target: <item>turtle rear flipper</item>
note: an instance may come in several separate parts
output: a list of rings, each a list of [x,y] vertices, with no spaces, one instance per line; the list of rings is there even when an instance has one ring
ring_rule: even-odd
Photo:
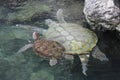
[[[89,59],[89,55],[88,54],[86,55],[79,55],[80,60],[80,62],[81,60],[82,70],[83,68],[82,73],[87,76],[86,70],[87,72],[87,66]]]
[[[97,47],[99,46],[96,46],[93,51],[92,54],[93,57],[100,60],[101,61],[109,61],[109,60],[103,52],[101,52],[101,50]]]
[[[26,45],[19,49],[17,53],[21,53],[34,46],[32,45],[34,44],[26,44]]]
[[[65,54],[62,56],[67,60],[74,60],[74,56],[73,55]]]
[[[57,63],[57,59],[55,58],[51,58],[49,62],[49,65],[52,66],[56,65]]]

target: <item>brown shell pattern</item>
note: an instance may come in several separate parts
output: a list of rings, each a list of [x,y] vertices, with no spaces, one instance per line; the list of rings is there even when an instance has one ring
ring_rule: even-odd
[[[34,43],[33,48],[37,55],[43,57],[52,58],[52,57],[56,58],[60,58],[62,55],[65,49],[64,48],[62,45],[55,41],[43,39],[38,39],[40,40],[36,40]]]

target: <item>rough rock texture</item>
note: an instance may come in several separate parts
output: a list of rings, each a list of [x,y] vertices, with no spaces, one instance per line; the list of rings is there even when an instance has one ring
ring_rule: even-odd
[[[7,8],[11,9],[15,9],[20,6],[25,4],[23,3],[28,0],[0,0],[0,5],[1,5]]]
[[[116,30],[120,31],[120,1],[118,0],[85,0],[84,13],[88,22],[91,24],[92,24],[96,25],[92,27],[95,28],[100,26],[104,26],[103,27],[109,30],[113,30],[118,29]]]

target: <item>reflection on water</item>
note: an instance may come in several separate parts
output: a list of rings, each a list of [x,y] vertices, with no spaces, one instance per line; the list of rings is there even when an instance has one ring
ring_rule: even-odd
[[[75,59],[73,62],[69,61],[63,59],[59,60],[58,64],[52,67],[49,66],[49,61],[45,59],[34,54],[34,50],[30,49],[20,54],[15,53],[21,48],[21,47],[30,42],[33,42],[32,36],[32,32],[34,32],[30,29],[25,29],[15,26],[18,23],[30,25],[33,25],[33,22],[35,26],[47,28],[45,24],[44,25],[44,21],[46,18],[55,17],[52,15],[48,15],[54,13],[49,11],[51,7],[47,6],[49,5],[51,6],[48,2],[52,2],[52,4],[56,3],[51,1],[55,1],[53,0],[45,0],[42,2],[38,1],[40,0],[34,0],[38,2],[31,3],[32,0],[28,0],[27,6],[26,3],[19,2],[21,3],[18,5],[16,5],[11,2],[8,4],[4,2],[5,5],[0,6],[0,80],[119,80],[120,73],[120,69],[118,68],[112,68],[110,62],[107,63],[101,62],[98,60],[91,58],[88,66],[89,70],[87,71],[88,75],[89,76],[84,76],[81,71],[82,71],[81,64],[79,59],[78,56],[75,55]],[[66,0],[65,4],[70,6],[71,10],[73,7],[79,8],[75,5],[71,6],[70,5],[68,5],[72,3]],[[63,6],[62,2],[65,2],[62,0],[61,1],[57,7],[59,6]],[[18,0],[23,2],[27,1],[27,0]],[[80,15],[74,15],[76,16],[74,17],[78,18],[80,17],[75,17],[78,16]],[[55,9],[50,10],[53,11],[57,9]],[[54,8],[55,8],[57,4],[53,7]],[[118,62],[115,63],[119,64]],[[68,7],[67,5],[66,9]],[[106,43],[108,42],[107,40]],[[57,0],[59,1],[61,0]],[[74,0],[76,1],[78,0]],[[9,9],[8,7],[9,5]]]

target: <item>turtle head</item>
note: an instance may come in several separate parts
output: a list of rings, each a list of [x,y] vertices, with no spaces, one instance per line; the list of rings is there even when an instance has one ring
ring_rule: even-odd
[[[39,35],[39,33],[37,32],[33,32],[33,34],[32,35],[34,40],[36,40],[40,38]]]

